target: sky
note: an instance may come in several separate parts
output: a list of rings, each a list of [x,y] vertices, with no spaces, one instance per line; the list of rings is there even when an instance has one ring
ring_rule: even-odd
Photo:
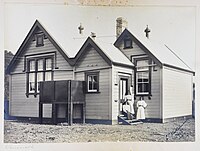
[[[128,22],[128,29],[130,29],[137,35],[144,36],[144,30],[147,24],[151,30],[150,34],[150,38],[159,43],[165,44],[177,54],[181,58],[194,70],[195,66],[195,29],[196,31],[195,22],[195,8],[190,6],[184,6],[180,7],[172,6],[174,7],[164,6],[160,7],[156,6],[144,6],[118,7],[86,6],[52,5],[28,4],[15,4],[9,3],[5,5],[4,12],[4,49],[16,53],[22,42],[35,21],[37,19],[56,40],[59,43],[65,48],[67,53],[72,55],[76,53],[74,49],[79,49],[80,46],[73,49],[74,43],[72,39],[77,39],[81,36],[78,33],[78,27],[81,22],[84,27],[84,33],[83,38],[89,36],[91,32],[95,32],[98,37],[102,37],[108,42],[114,42],[115,38],[115,29],[117,17],[124,17]]]

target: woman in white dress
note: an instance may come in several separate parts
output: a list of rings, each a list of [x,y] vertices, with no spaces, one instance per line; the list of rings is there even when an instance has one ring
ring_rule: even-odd
[[[129,90],[124,97],[123,111],[127,113],[128,114],[132,114],[129,116],[132,116],[127,118],[132,119],[135,113],[134,108],[134,97],[130,92]]]
[[[145,109],[147,106],[146,102],[143,100],[142,101],[142,97],[141,96],[140,101],[137,102],[137,114],[136,119],[143,120],[145,119]]]

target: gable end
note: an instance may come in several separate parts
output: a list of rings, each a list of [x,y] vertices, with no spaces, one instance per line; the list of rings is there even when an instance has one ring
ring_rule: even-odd
[[[50,35],[39,22],[37,19],[35,22],[28,33],[24,40],[20,46],[18,50],[13,58],[10,63],[6,70],[6,74],[10,73],[12,71],[15,64],[18,59],[17,59],[25,50],[25,48],[29,42],[33,39],[34,33],[37,29],[38,27],[50,41],[61,54],[70,65],[73,65],[73,59],[70,59],[60,47]]]
[[[124,42],[124,40],[127,36],[131,38],[129,39],[132,39],[145,53],[151,58],[152,58],[153,61],[161,67],[162,67],[162,63],[145,47],[135,36],[126,29],[125,29],[115,42],[114,44],[118,49],[120,44],[123,40]]]
[[[76,55],[74,59],[74,64],[75,66],[80,59],[85,53],[87,47],[91,47],[95,49],[102,58],[110,65],[112,64],[112,62],[104,53],[95,43],[89,36],[79,51]]]

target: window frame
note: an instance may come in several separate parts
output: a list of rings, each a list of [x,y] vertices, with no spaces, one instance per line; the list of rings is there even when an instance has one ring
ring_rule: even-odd
[[[86,92],[89,93],[100,93],[99,90],[99,72],[85,72],[85,76],[86,86]],[[93,90],[89,90],[89,76],[97,76],[97,89]]]
[[[151,69],[152,67],[150,65],[152,61],[150,58],[146,57],[142,57],[138,58],[133,58],[134,66],[135,64],[134,73],[134,84],[135,82],[134,86],[134,90],[135,96],[152,96],[151,91]],[[138,92],[138,78],[137,73],[142,73],[143,71],[143,73],[148,72],[148,92]],[[145,70],[145,69],[138,71],[137,68],[137,63],[138,61],[142,61],[144,60],[148,60],[148,69]]]
[[[34,95],[36,97],[39,93],[38,86],[38,82],[41,82],[39,81],[38,81],[38,77],[39,73],[42,73],[42,80],[40,81],[46,81],[45,77],[46,73],[51,72],[51,79],[50,81],[54,80],[53,79],[53,73],[54,59],[54,55],[47,55],[43,56],[33,57],[26,58],[26,62],[27,66],[26,71],[26,96],[28,97],[30,95]],[[34,74],[34,84],[35,90],[31,92],[30,91],[30,74]],[[46,61],[47,59],[51,59],[51,69],[46,70]],[[35,66],[35,70],[30,71],[30,61],[34,61]],[[38,60],[42,60],[43,64],[42,65],[42,69],[44,70],[38,70]]]
[[[36,47],[44,46],[44,40],[45,36],[44,38],[44,33],[39,33],[35,35],[36,37]],[[41,43],[39,43],[39,38],[43,38],[41,40]]]
[[[125,38],[124,41],[124,49],[133,48],[133,45],[132,47],[133,43],[131,38]],[[130,42],[130,45],[127,45],[127,42]]]

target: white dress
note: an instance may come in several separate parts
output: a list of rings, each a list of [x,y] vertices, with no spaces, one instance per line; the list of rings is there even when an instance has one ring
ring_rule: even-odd
[[[137,106],[138,110],[137,108],[137,114],[136,119],[145,119],[145,115],[144,108],[148,107],[147,106],[146,102],[143,100],[137,102]]]
[[[123,111],[127,113],[128,112],[133,113],[131,114],[135,114],[134,107],[134,99],[133,95],[128,95],[124,96],[124,98],[126,103],[123,105]]]

